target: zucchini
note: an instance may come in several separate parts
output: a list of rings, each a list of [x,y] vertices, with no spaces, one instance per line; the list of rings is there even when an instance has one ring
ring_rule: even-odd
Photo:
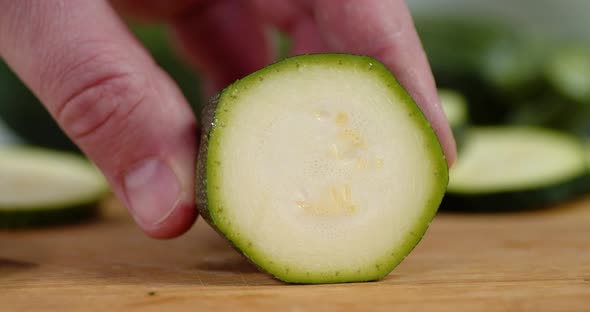
[[[461,155],[450,172],[450,179],[446,196],[441,207],[448,210],[474,211],[511,211],[543,207],[576,197],[590,191],[590,177],[586,149],[583,143],[574,136],[553,130],[531,127],[481,127],[470,129]]]
[[[445,114],[454,136],[458,150],[462,147],[468,122],[467,103],[465,97],[458,92],[450,89],[439,89],[438,94]]]
[[[97,203],[106,196],[109,190],[104,179],[91,163],[77,155],[33,147],[25,147],[3,146],[0,150],[0,228],[16,228],[53,225],[77,222],[90,219],[98,214]]]
[[[197,204],[203,217],[249,259],[263,270],[283,281],[293,283],[329,283],[370,281],[383,278],[403,260],[421,239],[435,215],[445,190],[448,179],[447,165],[438,141],[430,125],[412,99],[383,65],[370,57],[339,54],[317,54],[292,57],[264,68],[232,84],[221,92],[204,112],[203,131],[197,167]]]
[[[548,62],[547,71],[547,78],[556,90],[568,98],[590,106],[590,47],[579,45],[565,45],[558,50]]]

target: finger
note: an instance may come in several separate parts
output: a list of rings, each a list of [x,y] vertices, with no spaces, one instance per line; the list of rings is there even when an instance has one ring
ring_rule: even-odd
[[[453,163],[456,157],[456,150],[454,138],[440,104],[435,83],[424,52],[412,21],[408,8],[403,0],[315,0],[314,5],[314,14],[319,33],[329,48],[339,52],[345,52],[372,56],[384,63],[408,91],[431,123],[440,141],[449,164]]]
[[[193,183],[196,138],[195,121],[189,107],[169,78],[159,69],[117,18],[105,0],[74,1],[52,0],[43,1],[27,0],[16,1],[0,0],[0,54],[36,94],[64,130],[98,166],[106,176],[114,191],[125,204],[145,232],[154,237],[163,238],[178,235],[188,229],[195,219]]]
[[[322,39],[319,35],[319,31],[315,22],[311,16],[307,15],[302,15],[297,20],[288,31],[292,40],[292,45],[290,53],[292,55],[306,54],[313,53],[329,52],[330,50],[324,43]]]
[[[230,0],[212,2],[210,5],[204,7],[200,6],[193,12],[185,14],[174,22],[175,33],[182,50],[187,57],[207,78],[206,90],[210,96],[234,81],[266,65],[272,61],[273,50],[271,46],[267,30],[260,20],[244,1]]]

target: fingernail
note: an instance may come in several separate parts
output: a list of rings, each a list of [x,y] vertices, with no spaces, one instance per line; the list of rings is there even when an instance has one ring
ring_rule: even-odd
[[[165,220],[173,211],[177,204],[180,191],[180,186],[176,176],[167,164],[160,160],[152,159],[143,162],[131,169],[125,177],[124,184],[126,196],[131,214],[140,225],[148,227],[157,225]]]

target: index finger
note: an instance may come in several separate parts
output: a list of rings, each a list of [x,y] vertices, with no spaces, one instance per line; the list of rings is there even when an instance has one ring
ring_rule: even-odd
[[[153,237],[166,238],[180,235],[192,225],[196,217],[194,198],[194,168],[196,153],[196,121],[188,105],[178,89],[138,43],[105,0],[79,1],[38,1],[32,0],[0,1],[0,55],[39,98],[61,127],[70,137],[103,172],[115,193],[127,207],[143,230]]]

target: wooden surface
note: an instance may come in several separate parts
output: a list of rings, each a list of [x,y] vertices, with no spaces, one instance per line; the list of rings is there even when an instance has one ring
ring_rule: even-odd
[[[162,310],[169,311],[252,310],[307,311],[309,307],[314,310],[453,311],[590,311],[590,200],[583,200],[568,205],[529,213],[486,215],[439,214],[417,249],[385,280],[371,283],[309,286],[285,285],[258,271],[229,247],[201,221],[184,237],[168,241],[149,240],[134,225],[115,201],[105,205],[105,216],[96,222],[68,227],[0,233],[0,311],[54,310],[59,311],[107,311]]]

